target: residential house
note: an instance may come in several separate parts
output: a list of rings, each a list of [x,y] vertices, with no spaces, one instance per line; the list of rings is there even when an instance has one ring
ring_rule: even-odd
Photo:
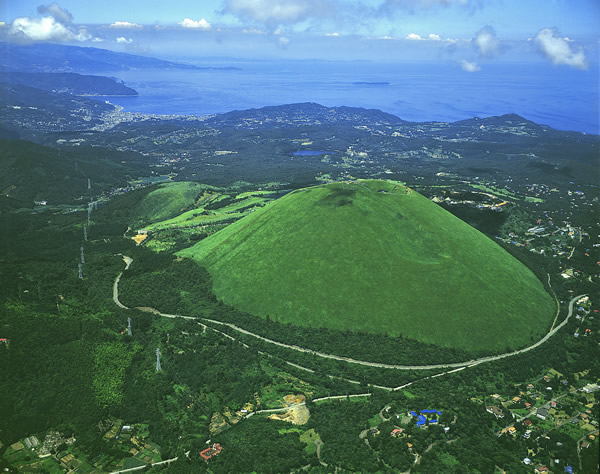
[[[200,456],[207,462],[210,458],[215,456],[219,454],[222,450],[222,448],[219,443],[215,443],[210,447],[205,449],[200,452]]]
[[[488,406],[487,408],[486,406],[486,411],[496,416],[496,418],[503,418],[504,416],[503,412],[502,411],[499,407],[495,406]]]
[[[536,413],[537,417],[543,420],[545,420],[549,413],[547,408],[539,408]]]
[[[530,419],[526,419],[523,421],[523,425],[525,425],[527,427],[531,426],[533,423]]]

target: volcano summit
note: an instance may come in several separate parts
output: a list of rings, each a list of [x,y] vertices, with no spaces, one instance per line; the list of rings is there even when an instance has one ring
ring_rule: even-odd
[[[543,285],[530,270],[489,238],[429,200],[399,183],[388,181],[361,180],[348,183],[336,183],[295,190],[178,254],[195,259],[211,272],[216,296],[243,311],[295,325],[386,334],[405,337],[445,347],[491,352],[520,347],[540,338],[548,330],[556,306]]]

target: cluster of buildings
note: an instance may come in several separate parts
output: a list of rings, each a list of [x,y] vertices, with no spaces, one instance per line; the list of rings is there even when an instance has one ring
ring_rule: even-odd
[[[205,461],[209,461],[212,458],[220,454],[223,448],[222,447],[219,443],[215,443],[209,447],[201,451],[200,450],[200,455]]]

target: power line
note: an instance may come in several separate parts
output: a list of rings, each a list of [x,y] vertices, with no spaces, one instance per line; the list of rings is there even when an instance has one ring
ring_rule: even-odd
[[[158,347],[156,350],[157,361],[156,359],[156,372],[158,372],[162,370],[161,368],[160,359],[160,351]]]

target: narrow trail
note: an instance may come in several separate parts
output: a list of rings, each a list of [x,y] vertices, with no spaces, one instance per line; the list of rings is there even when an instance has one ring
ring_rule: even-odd
[[[277,346],[296,351],[311,354],[323,358],[342,361],[354,364],[379,368],[402,370],[419,370],[456,369],[429,376],[419,380],[434,378],[483,363],[490,362],[517,355],[533,350],[546,342],[563,327],[567,324],[572,315],[575,302],[586,294],[573,297],[570,301],[568,307],[568,313],[564,320],[558,325],[553,324],[553,328],[541,339],[532,345],[525,348],[501,354],[462,362],[424,365],[402,365],[381,363],[359,360],[348,357],[325,353],[289,344],[278,342],[251,332],[232,324],[207,318],[163,313],[153,308],[136,308],[141,310],[154,313],[162,317],[192,319],[230,328],[237,332]],[[118,285],[123,272],[121,272],[115,280],[113,288],[113,300],[120,308],[128,309],[118,300]],[[125,270],[127,270],[133,261],[130,257],[122,256],[126,264]],[[393,390],[400,390],[418,381],[414,381],[396,388]],[[211,329],[224,335],[230,339],[235,340],[232,336],[207,326]],[[557,299],[558,308],[555,323],[560,311],[560,305]],[[375,386],[374,387],[390,390],[390,387]],[[249,347],[243,343],[245,347]]]

